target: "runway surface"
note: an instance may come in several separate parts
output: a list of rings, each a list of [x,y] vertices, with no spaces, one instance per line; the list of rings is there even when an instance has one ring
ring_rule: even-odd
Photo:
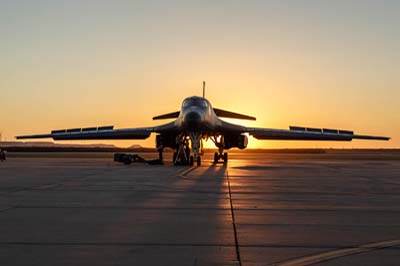
[[[233,154],[227,167],[211,164],[211,156],[207,155],[202,166],[197,168],[173,167],[169,161],[165,166],[125,165],[114,163],[108,158],[65,158],[61,156],[9,158],[8,162],[0,163],[0,265],[252,265],[400,265],[400,159],[362,157],[355,160],[349,155],[330,157],[324,154]]]

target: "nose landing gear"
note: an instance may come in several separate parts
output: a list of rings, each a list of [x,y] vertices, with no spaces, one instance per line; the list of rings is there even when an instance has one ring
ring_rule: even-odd
[[[202,134],[199,132],[189,132],[189,136],[191,141],[191,144],[193,152],[194,159],[196,159],[197,166],[201,166],[201,158],[200,156],[202,144]]]
[[[176,150],[173,154],[173,164],[176,165],[191,165],[191,158],[190,153],[189,142],[186,136],[184,135],[182,136],[177,137],[177,140],[178,146]]]
[[[188,137],[186,134],[177,137],[178,146],[176,150],[173,155],[173,165],[188,165],[193,166],[196,161],[196,166],[201,166],[201,158],[200,154],[201,144],[201,133],[193,133],[191,132]],[[190,140],[193,152],[193,155],[190,154],[189,138]]]

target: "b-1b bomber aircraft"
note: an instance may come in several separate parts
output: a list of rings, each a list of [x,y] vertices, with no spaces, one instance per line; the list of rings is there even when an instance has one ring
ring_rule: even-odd
[[[221,161],[227,164],[228,154],[224,151],[233,148],[246,149],[248,141],[246,133],[257,139],[264,140],[303,140],[326,141],[350,141],[354,139],[385,140],[389,140],[389,137],[356,134],[352,131],[326,128],[318,128],[294,126],[290,126],[288,130],[267,128],[248,127],[231,123],[224,121],[219,117],[249,120],[256,120],[255,117],[212,107],[211,103],[204,97],[205,84],[203,81],[203,97],[194,96],[184,99],[180,111],[173,112],[153,117],[153,120],[176,119],[172,122],[152,127],[116,129],[112,126],[77,128],[54,130],[49,134],[44,134],[17,136],[17,139],[53,138],[55,140],[90,140],[147,139],[152,133],[156,133],[156,145],[161,161],[164,148],[170,148],[174,149],[173,160],[174,165],[193,165],[195,161],[197,166],[201,166],[202,144],[203,140],[211,139],[219,150],[214,153],[214,163]]]

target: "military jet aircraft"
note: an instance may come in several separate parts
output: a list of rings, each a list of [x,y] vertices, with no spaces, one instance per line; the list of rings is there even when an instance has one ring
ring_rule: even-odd
[[[248,127],[223,121],[220,117],[250,120],[256,120],[255,117],[212,107],[211,103],[204,97],[205,87],[205,82],[203,82],[203,97],[194,96],[184,99],[180,111],[173,112],[153,117],[153,120],[170,119],[176,120],[165,124],[151,127],[116,129],[112,126],[107,126],[54,130],[47,134],[17,136],[18,139],[52,138],[56,140],[75,140],[128,139],[147,139],[152,133],[156,133],[156,147],[159,152],[161,162],[163,149],[167,147],[174,149],[173,160],[174,165],[193,165],[195,161],[197,166],[201,166],[202,141],[208,139],[213,141],[218,150],[214,155],[214,163],[221,161],[227,164],[228,154],[223,152],[232,148],[243,149],[247,147],[248,139],[246,133],[257,139],[266,140],[285,140],[350,141],[354,139],[389,140],[389,137],[362,135],[356,134],[352,131],[326,128],[318,128],[294,126],[290,126],[288,130],[267,128]]]

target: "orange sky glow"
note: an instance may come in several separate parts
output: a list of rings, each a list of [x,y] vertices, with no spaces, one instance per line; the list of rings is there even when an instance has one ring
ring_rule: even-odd
[[[117,5],[113,2],[85,3],[70,1],[62,4],[50,2],[44,5],[0,3],[0,33],[5,41],[0,42],[0,103],[1,111],[0,130],[4,140],[12,140],[15,135],[42,133],[55,129],[107,125],[113,125],[117,128],[153,126],[164,122],[150,120],[156,115],[179,110],[184,97],[201,94],[202,80],[207,82],[206,96],[215,107],[258,117],[257,121],[233,120],[228,121],[249,126],[287,129],[289,125],[349,129],[361,134],[392,136],[390,141],[315,142],[295,141],[261,141],[250,138],[249,148],[400,148],[400,108],[400,56],[397,50],[400,46],[399,17],[395,11],[400,5],[389,1],[366,2],[338,1],[323,4],[312,1],[296,1],[290,5],[277,2],[225,2],[201,4],[172,2],[167,4],[152,5],[124,2]],[[154,136],[144,141],[100,141],[125,147],[135,144],[154,148]],[[86,141],[78,143],[99,143],[99,141]]]

